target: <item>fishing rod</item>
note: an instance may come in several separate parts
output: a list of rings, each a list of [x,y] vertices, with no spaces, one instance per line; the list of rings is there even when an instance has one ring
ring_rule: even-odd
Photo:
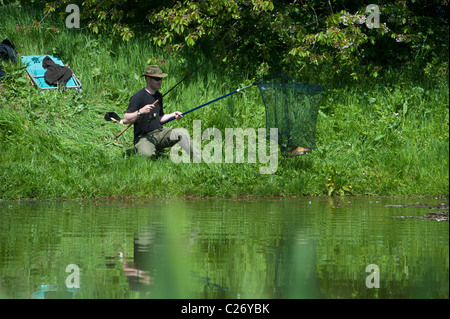
[[[213,55],[198,66],[192,71],[190,72],[171,88],[166,92],[164,93],[162,97],[163,97],[168,94],[168,93],[174,89],[181,83],[188,78],[199,69],[204,65],[213,59],[213,58],[236,42],[236,41],[226,46],[221,50],[217,53],[213,54]]]
[[[236,90],[232,92],[226,94],[222,96],[203,104],[194,108],[183,113],[182,114],[183,116],[187,114],[197,110],[205,106],[222,99],[231,95],[239,92],[256,84],[257,83],[254,83],[247,86]],[[174,120],[175,118],[174,116],[167,121],[163,124],[166,124]]]
[[[183,116],[199,109],[205,106],[220,100],[224,98],[239,92],[243,90],[253,86],[257,84],[256,82],[254,83],[239,89],[233,91],[217,98],[203,104],[189,110],[181,114],[183,115]],[[119,116],[114,112],[109,112],[105,114],[105,120],[109,121],[113,121],[121,124],[121,120]],[[122,135],[133,123],[130,123],[125,129],[118,134],[115,138],[116,139]],[[176,119],[175,115],[163,124],[166,124]],[[160,100],[158,100],[153,104],[155,104]]]
[[[217,56],[230,47],[243,39],[253,30],[253,28],[249,28],[240,39],[237,39],[227,45],[219,51],[213,54],[213,55],[198,66],[192,71],[190,72],[164,94],[163,93],[163,97],[166,95],[175,88],[181,83],[188,78],[195,72],[199,69],[204,65],[210,61],[215,57]],[[234,27],[234,26],[235,25],[231,26]]]
[[[209,58],[192,71],[190,72],[177,83],[166,92],[163,94],[161,98],[165,96],[174,89],[181,83],[188,78],[195,72],[208,62],[214,58],[217,55],[226,49],[234,43],[234,42],[225,47],[220,51]],[[122,122],[119,116],[114,112],[107,112],[104,117],[106,121],[113,121],[117,123],[122,123]],[[135,123],[130,123],[126,128],[117,135],[116,135],[114,139],[116,139],[119,137]],[[190,110],[182,114],[185,114],[193,111],[194,110]],[[153,105],[157,103],[160,99],[159,99],[153,103]],[[166,122],[166,123],[170,122],[172,120],[176,118],[173,118]],[[151,120],[155,118],[155,117],[151,118],[149,119]],[[239,91],[237,89],[236,92],[231,93],[235,93]],[[221,97],[222,98],[226,96]]]
[[[236,43],[243,38],[249,34],[252,29],[248,29],[246,33],[239,39],[237,39],[229,44],[206,60],[198,66],[193,70],[187,74],[177,83],[161,96],[163,97],[165,96],[199,69],[204,65],[210,61],[215,57]],[[107,112],[104,117],[106,121],[113,121],[117,123],[122,123],[121,119],[116,113],[112,112]],[[227,96],[238,92],[243,89],[248,88],[247,87],[237,90],[215,100],[207,103],[196,108],[188,111],[182,114],[186,114],[191,112],[198,108],[199,108],[216,101]],[[130,123],[126,128],[117,135],[116,135],[115,139],[121,136],[124,132],[130,128],[133,123]],[[173,120],[173,118],[166,122],[167,123]],[[149,119],[151,120],[155,118],[155,117]],[[153,104],[155,104],[159,101],[157,101]]]

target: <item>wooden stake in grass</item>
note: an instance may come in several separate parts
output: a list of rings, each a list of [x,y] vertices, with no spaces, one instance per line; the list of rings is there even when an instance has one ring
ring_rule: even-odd
[[[116,140],[127,130],[135,123],[130,123],[128,126],[117,135],[114,137],[114,140]]]

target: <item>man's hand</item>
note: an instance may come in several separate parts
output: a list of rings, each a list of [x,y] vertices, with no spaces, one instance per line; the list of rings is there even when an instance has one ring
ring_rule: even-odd
[[[175,111],[173,114],[173,115],[177,120],[182,118],[183,117],[182,112],[178,111]]]
[[[155,106],[155,104],[159,102],[159,99],[152,104],[148,104],[139,109],[137,112],[129,113],[125,113],[124,116],[123,120],[123,124],[134,123],[139,119],[139,111],[141,115],[144,114],[150,114]]]
[[[143,114],[147,114],[151,113],[151,112],[155,106],[155,102],[154,104],[148,104],[144,106],[140,109],[140,112]]]

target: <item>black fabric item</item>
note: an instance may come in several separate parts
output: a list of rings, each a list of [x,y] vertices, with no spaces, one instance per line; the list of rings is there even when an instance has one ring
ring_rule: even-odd
[[[17,53],[14,46],[8,39],[4,39],[0,44],[0,59],[10,60],[14,63],[16,61]],[[1,69],[1,66],[0,69],[0,78],[2,78],[6,76],[6,72]]]
[[[62,66],[57,64],[47,55],[43,60],[42,64],[43,68],[48,70],[44,73],[44,78],[47,83],[51,85],[58,85],[64,87],[72,76],[72,71],[67,67]]]
[[[4,39],[0,44],[0,58],[9,60],[13,62],[13,63],[16,61],[17,53],[14,46],[8,39]]]

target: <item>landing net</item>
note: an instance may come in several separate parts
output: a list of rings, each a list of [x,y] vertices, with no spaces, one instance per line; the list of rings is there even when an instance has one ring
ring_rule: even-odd
[[[266,115],[266,129],[269,133],[271,128],[278,128],[278,142],[282,153],[286,156],[293,156],[292,151],[299,147],[309,150],[316,148],[315,137],[315,131],[321,95],[325,86],[300,83],[296,82],[294,79],[284,74],[275,74],[264,77],[257,84],[265,107]]]

